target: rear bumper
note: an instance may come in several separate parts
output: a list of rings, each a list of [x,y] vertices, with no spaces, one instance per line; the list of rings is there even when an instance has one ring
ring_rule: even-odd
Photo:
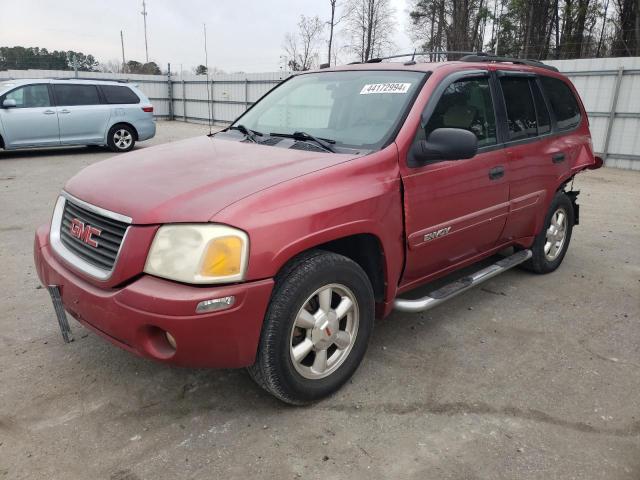
[[[156,133],[156,122],[152,117],[151,119],[143,121],[136,122],[135,126],[138,134],[138,141],[142,141],[150,139],[154,137]]]
[[[115,345],[141,356],[180,366],[233,368],[249,366],[254,363],[263,320],[273,287],[273,279],[228,286],[202,288],[180,284],[145,275],[118,289],[102,289],[80,278],[57,260],[48,243],[48,227],[41,227],[36,234],[34,249],[35,265],[42,284],[59,286],[65,310],[78,321]],[[197,305],[200,301],[234,295],[236,304],[226,310],[203,314],[194,314]],[[163,332],[168,332],[175,338],[177,349],[171,348]]]

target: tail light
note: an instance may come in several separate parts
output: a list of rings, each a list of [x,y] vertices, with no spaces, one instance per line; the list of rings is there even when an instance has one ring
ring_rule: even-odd
[[[154,109],[154,107],[152,106],[145,106],[147,107],[142,107],[142,110],[145,112],[149,113],[153,113]]]

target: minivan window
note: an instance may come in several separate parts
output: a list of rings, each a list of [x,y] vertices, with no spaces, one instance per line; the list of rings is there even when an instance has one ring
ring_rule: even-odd
[[[478,147],[496,144],[497,140],[496,133],[496,124],[494,110],[488,78],[480,78],[476,79],[466,79],[457,81],[448,86],[440,98],[433,113],[424,128],[424,136],[419,132],[418,139],[426,139],[431,132],[438,128],[458,128],[468,130],[475,134],[478,140]]]
[[[140,103],[140,98],[129,88],[124,86],[102,85],[100,87],[107,103],[110,104],[136,104]]]
[[[517,140],[538,136],[536,112],[529,84],[529,79],[526,77],[511,77],[507,76],[499,78],[502,89],[506,106],[509,136],[510,140]]]
[[[341,72],[321,72],[298,75],[281,84],[238,119],[234,124],[267,134],[276,133],[291,135],[295,132],[304,132],[320,138],[334,140],[337,147],[379,149],[394,135],[399,123],[423,82],[426,73],[406,71],[345,71]]]
[[[533,79],[530,83],[534,98],[537,117],[538,125],[538,134],[542,135],[550,132],[551,128],[550,116],[546,104],[539,87],[537,83]]]
[[[101,104],[96,86],[92,85],[62,84],[55,84],[53,85],[55,93],[57,106],[97,105],[95,104]]]
[[[3,101],[7,99],[15,100],[16,104],[16,108],[30,108],[47,107],[51,106],[48,87],[46,84],[36,84],[18,88],[8,93],[3,97]]]
[[[558,129],[563,130],[571,129],[579,124],[581,119],[581,113],[576,99],[572,91],[564,81],[551,77],[541,76],[540,79],[545,92],[549,101],[557,122]]]

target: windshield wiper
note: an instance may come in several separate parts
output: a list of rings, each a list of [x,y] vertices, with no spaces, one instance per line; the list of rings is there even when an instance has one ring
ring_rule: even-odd
[[[256,140],[256,136],[262,136],[264,135],[260,132],[253,130],[249,129],[243,125],[241,124],[239,125],[235,125],[228,128],[228,130],[237,130],[244,134],[248,139],[254,143],[259,143],[257,139]]]
[[[332,153],[336,153],[335,149],[330,145],[336,143],[335,140],[316,137],[305,132],[298,131],[291,134],[275,133],[270,133],[270,136],[278,137],[291,138],[295,140],[304,141],[312,141],[319,145],[324,150]]]

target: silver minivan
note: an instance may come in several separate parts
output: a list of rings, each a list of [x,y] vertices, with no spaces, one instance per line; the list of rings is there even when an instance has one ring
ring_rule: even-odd
[[[68,79],[25,79],[0,81],[0,147],[9,150],[24,148],[76,145],[106,145],[117,153],[131,150],[136,142],[152,138],[155,134],[156,126],[153,114],[153,106],[145,95],[133,85],[124,82],[72,78]]]

